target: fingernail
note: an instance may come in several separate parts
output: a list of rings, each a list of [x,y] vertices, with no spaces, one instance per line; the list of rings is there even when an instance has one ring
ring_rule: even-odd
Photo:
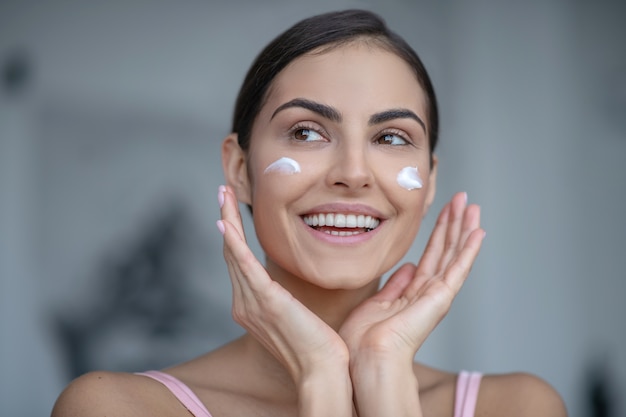
[[[463,194],[464,196],[465,204],[467,204],[468,200],[468,196],[467,192],[464,192]]]
[[[225,232],[225,228],[224,224],[222,220],[218,220],[216,223],[218,229],[223,236]]]
[[[224,194],[226,190],[224,186],[222,185],[221,184],[218,188],[218,201],[220,208],[222,208],[224,204]]]

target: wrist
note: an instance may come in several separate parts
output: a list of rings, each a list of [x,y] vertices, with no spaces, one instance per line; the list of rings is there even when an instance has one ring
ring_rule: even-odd
[[[408,386],[417,389],[418,385],[418,381],[413,368],[413,360],[384,359],[377,357],[370,357],[366,359],[362,357],[351,360],[349,369],[351,378],[354,386],[369,384],[370,386],[375,384],[388,387],[396,385],[401,386]]]
[[[349,417],[352,416],[353,398],[353,390],[347,363],[342,367],[318,367],[315,372],[308,373],[302,377],[298,384],[298,400],[299,416],[309,416],[332,415]]]
[[[362,349],[357,352],[351,352],[349,359],[349,369],[351,375],[363,373],[369,373],[373,372],[381,375],[392,374],[406,374],[406,376],[415,376],[413,371],[414,359],[414,354],[411,352],[392,352],[373,349]]]
[[[326,377],[330,375],[340,378],[344,373],[349,382],[349,364],[350,360],[347,348],[344,347],[333,352],[324,352],[320,355],[308,355],[306,359],[302,358],[296,366],[292,368],[295,372],[291,373],[295,383],[297,386],[314,381],[321,377]]]
[[[373,415],[416,416],[421,415],[421,408],[419,398],[419,384],[413,368],[413,360],[400,360],[396,358],[382,357],[378,355],[363,355],[350,361],[350,374],[352,382],[355,401],[358,410],[364,411],[358,415],[366,416]]]

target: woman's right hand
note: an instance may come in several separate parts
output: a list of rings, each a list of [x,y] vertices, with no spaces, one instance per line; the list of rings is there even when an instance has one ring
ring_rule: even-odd
[[[270,277],[264,267],[256,258],[246,243],[237,199],[230,187],[220,186],[218,197],[221,209],[222,220],[217,222],[217,226],[224,236],[224,254],[233,288],[233,319],[253,335],[287,370],[300,390],[305,384],[309,388],[318,381],[322,384],[328,384],[330,378],[338,378],[341,384],[349,385],[349,402],[351,411],[351,388],[348,369],[348,350],[344,342],[336,332]]]

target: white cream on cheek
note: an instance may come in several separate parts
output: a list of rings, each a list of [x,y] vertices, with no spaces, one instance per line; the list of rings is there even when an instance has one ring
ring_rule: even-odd
[[[402,169],[397,176],[397,181],[400,186],[408,190],[410,190],[422,188],[423,184],[422,180],[419,174],[417,166],[413,167],[408,166]]]
[[[292,174],[301,172],[300,166],[298,162],[290,158],[286,157],[282,157],[277,160],[269,165],[264,171],[264,173],[275,172],[286,174]]]

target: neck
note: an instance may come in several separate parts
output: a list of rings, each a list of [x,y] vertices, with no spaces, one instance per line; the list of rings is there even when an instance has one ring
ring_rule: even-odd
[[[330,289],[320,287],[287,272],[268,259],[267,262],[267,268],[273,280],[277,282],[306,307],[337,332],[352,310],[364,301],[375,294],[378,290],[380,279],[376,279],[372,281],[365,286],[353,289]]]
[[[353,309],[365,300],[375,294],[378,290],[380,279],[374,280],[363,287],[352,289],[329,289],[316,286],[305,280],[288,273],[267,259],[267,268],[271,277],[282,286],[307,308],[337,332]],[[276,399],[287,400],[295,400],[296,396],[295,388],[292,380],[285,369],[263,345],[248,332],[240,341],[244,347],[246,354],[253,364],[259,368],[257,375],[272,375],[273,384],[268,384],[265,378],[262,384],[265,389],[273,393],[268,395]]]

